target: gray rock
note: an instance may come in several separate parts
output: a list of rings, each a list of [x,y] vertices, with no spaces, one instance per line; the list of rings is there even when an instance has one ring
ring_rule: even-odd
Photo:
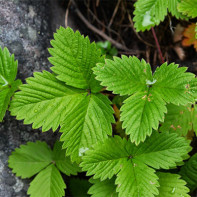
[[[32,76],[34,71],[50,70],[49,69],[51,65],[48,61],[49,54],[47,50],[50,45],[50,39],[52,39],[51,20],[50,16],[51,10],[51,5],[48,0],[44,0],[40,1],[36,0],[0,0],[0,46],[9,48],[10,52],[15,54],[15,57],[18,61],[18,76],[24,83],[26,78]],[[45,141],[52,146],[55,140],[59,138],[59,134],[51,131],[42,133],[40,129],[34,130],[32,129],[31,125],[24,125],[22,121],[18,121],[7,112],[4,122],[0,123],[0,197],[27,197],[26,193],[31,179],[22,179],[15,177],[15,176],[8,167],[8,157],[14,149],[22,144],[24,144],[28,141],[34,141],[38,140]]]

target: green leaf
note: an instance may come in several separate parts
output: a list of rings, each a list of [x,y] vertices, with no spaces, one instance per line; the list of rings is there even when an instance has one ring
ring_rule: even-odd
[[[177,9],[178,5],[178,2],[179,4],[180,0],[168,0],[168,10],[172,15],[173,16],[174,16],[178,19],[188,19],[186,16],[182,15],[182,13],[178,11],[178,7]]]
[[[76,175],[78,174],[76,173],[81,171],[81,170],[77,164],[76,163],[72,163],[70,159],[71,158],[64,156],[66,155],[65,152],[67,151],[63,150],[62,149],[62,143],[58,141],[56,141],[55,146],[54,144],[52,156],[55,164],[58,169],[63,173],[69,176],[71,175],[69,174]]]
[[[2,88],[0,88],[0,122],[2,121],[8,107],[10,102],[10,100],[16,90],[18,90],[18,87],[23,83],[19,80],[15,80],[17,81],[12,82],[11,86],[7,86]]]
[[[173,104],[169,104],[168,106],[167,104],[167,109],[168,113],[166,114],[164,122],[160,128],[160,131],[166,132],[167,131],[171,132],[176,133],[180,136],[186,136],[188,132],[188,131],[192,130],[192,110],[191,105],[181,106],[177,106]]]
[[[130,57],[122,56],[122,58],[114,58],[114,61],[107,59],[105,64],[98,64],[97,67],[93,69],[97,79],[101,81],[101,85],[107,86],[107,90],[112,91],[116,94],[125,95],[132,95],[124,101],[125,104],[121,108],[121,119],[123,122],[123,127],[130,136],[131,141],[137,144],[145,140],[147,135],[150,136],[152,132],[152,129],[157,129],[160,121],[164,121],[164,115],[167,111],[165,105],[170,102],[177,105],[183,104],[193,103],[196,96],[197,89],[195,87],[194,74],[190,73],[185,73],[186,69],[185,67],[178,68],[178,65],[173,63],[169,65],[165,63],[158,67],[152,77],[150,65],[143,60],[141,62],[135,57]],[[193,81],[190,88],[190,81]]]
[[[96,63],[103,62],[105,58],[101,57],[101,52],[97,48],[95,43],[90,43],[89,38],[81,35],[79,31],[73,32],[72,28],[65,28],[61,27],[54,35],[55,40],[50,41],[53,48],[49,49],[50,54],[53,56],[48,59],[54,66],[50,69],[58,75],[57,78],[62,81],[71,86],[82,89],[91,89],[92,92],[99,92],[101,88],[98,81],[95,80],[95,77],[91,69],[96,66]]]
[[[160,128],[161,131],[165,132],[167,131],[176,133],[181,136],[185,136],[189,133],[187,132],[193,130],[197,135],[197,107],[195,103],[192,107],[190,104],[185,106],[178,106],[171,104],[170,103],[167,107],[167,111],[168,111],[167,115],[165,116],[165,120],[161,127]]]
[[[180,179],[180,175],[176,174],[166,173],[158,172],[157,175],[159,177],[159,181],[160,187],[158,188],[159,190],[159,195],[156,196],[161,197],[189,197],[188,193],[189,191],[189,190],[186,186],[185,187],[186,183],[185,181]]]
[[[91,194],[91,197],[99,197],[103,196],[104,197],[104,196],[108,197],[106,196],[114,197],[118,197],[118,193],[116,191],[115,181],[115,177],[112,177],[114,178],[103,180],[105,181],[101,181],[98,179],[94,179],[92,178],[88,181],[93,184],[88,191],[89,194]]]
[[[196,7],[197,3],[197,0],[180,0],[182,1],[178,4],[178,8],[179,12],[184,13],[182,14],[189,16],[187,17],[191,17],[193,18],[197,17],[197,5]]]
[[[117,175],[116,182],[117,186],[117,190],[120,194],[120,196],[125,196],[126,193],[128,197],[129,196],[153,196],[158,194],[158,190],[157,187],[159,186],[155,172],[151,167],[158,169],[162,168],[164,169],[168,169],[172,167],[175,167],[177,162],[181,162],[185,157],[185,156],[191,149],[188,141],[181,137],[179,137],[175,134],[161,133],[156,132],[143,143],[138,146],[135,145],[125,139],[121,139],[118,135],[113,138],[109,138],[104,141],[104,143],[99,143],[93,146],[94,149],[88,150],[83,158],[81,165],[84,171],[87,171],[87,176],[94,175],[94,179],[100,178],[102,181],[108,178],[112,178],[114,174]]]
[[[38,141],[34,143],[32,142],[28,142],[27,145],[21,145],[20,148],[16,148],[15,150],[9,158],[8,162],[11,169],[12,167],[12,172],[17,174],[15,175],[24,178],[29,178],[37,174],[33,181],[31,182],[28,190],[28,194],[32,197],[61,197],[65,195],[64,190],[66,186],[60,173],[59,170],[63,173],[69,176],[71,174],[75,175],[81,170],[76,163],[71,163],[70,158],[65,156],[65,150],[61,150],[62,143],[57,141],[54,146],[53,151],[49,148],[47,144],[43,142]]]
[[[165,63],[156,69],[156,70],[153,76],[154,80],[156,80],[155,84],[153,85],[153,89],[158,92],[167,103],[172,103],[176,105],[185,105],[189,103],[194,103],[193,92],[190,92],[190,89],[189,82],[194,79],[195,75],[185,71],[188,69],[185,67],[178,67],[178,65],[173,63],[167,65],[167,63]]]
[[[16,175],[16,176],[20,176],[22,178],[29,178],[41,171],[43,169],[51,163],[52,159],[52,151],[45,142],[43,142],[38,141],[34,143],[32,142],[28,142],[27,145],[21,145],[20,148],[16,148],[15,150],[9,157],[8,164],[9,162],[9,167],[12,168],[12,172],[17,174]]]
[[[63,83],[56,79],[54,75],[44,70],[43,73],[35,72],[33,77],[27,78],[27,84],[20,86],[20,91],[15,94],[10,107],[11,115],[16,116],[17,119],[20,120],[24,119],[24,124],[29,124],[33,123],[32,128],[36,129],[37,128],[42,127],[42,131],[46,131],[52,128],[54,132],[61,123],[64,118],[65,114],[67,111],[67,106],[77,104],[79,100],[85,97],[84,91],[67,86]]]
[[[39,173],[30,184],[30,186],[27,192],[30,196],[31,197],[60,197],[65,196],[65,194],[64,190],[66,187],[66,186],[62,177],[60,173],[57,169],[52,163],[51,165],[50,165]]]
[[[135,196],[144,197],[142,196],[152,197],[158,194],[158,189],[157,187],[159,186],[158,182],[158,178],[155,173],[155,170],[138,161],[134,159],[132,161],[128,162],[125,163],[123,168],[121,170],[117,175],[117,178],[115,182],[117,186],[117,190],[115,191],[119,192],[119,196]]]
[[[136,153],[136,159],[156,169],[167,169],[174,168],[178,162],[180,162],[184,160],[185,159],[189,158],[188,152],[190,152],[192,148],[190,146],[190,141],[182,137],[178,137],[177,134],[173,133],[160,133],[154,132],[145,142],[140,144]]]
[[[69,113],[66,114],[65,118],[64,123],[61,128],[60,132],[64,132],[63,133],[60,140],[64,142],[63,148],[67,148],[66,155],[71,155],[71,160],[73,161],[80,162],[81,158],[80,158],[86,150],[90,148],[94,144],[99,141],[102,141],[108,137],[108,135],[112,135],[111,123],[114,122],[113,111],[110,105],[110,100],[105,96],[99,93],[95,94],[91,94],[86,96],[79,104],[74,107],[72,106],[68,109]]]
[[[10,57],[10,54],[7,48],[4,48],[4,51],[0,46],[0,122],[2,121],[7,109],[10,102],[10,100],[13,94],[18,88],[19,85],[21,85],[21,81],[19,80],[15,80],[17,72],[18,62],[14,60],[14,56],[13,53]]]
[[[164,20],[164,19],[167,14],[168,1],[166,0],[139,0],[134,4],[135,8],[134,14],[135,16],[133,19],[134,23],[135,21],[134,27],[135,27],[137,31],[143,31],[148,30],[152,27],[156,25],[159,25],[160,22]]]
[[[13,53],[10,57],[10,54],[7,48],[5,48],[2,50],[1,46],[0,48],[0,85],[2,86],[6,86],[4,85],[10,84],[15,80],[17,72],[18,62],[14,60],[14,55]]]
[[[155,92],[150,90],[151,91],[139,92],[135,94],[134,94],[124,101],[124,105],[121,107],[121,111],[122,111],[120,120],[124,122],[123,123],[122,127],[127,129],[126,130],[126,134],[130,135],[131,142],[134,142],[139,145],[140,141],[145,141],[147,134],[149,137],[152,133],[152,129],[153,127],[156,131],[158,129],[159,121],[164,121],[164,115],[167,111],[166,106],[165,108],[165,103],[163,100],[160,96],[160,95]]]
[[[88,181],[89,180],[84,179],[74,178],[70,178],[69,181],[69,190],[71,194],[72,197],[88,197],[91,195],[88,195],[88,190],[91,185]]]
[[[97,75],[96,78],[97,80],[101,81],[101,85],[106,86],[107,86],[107,90],[111,91],[115,94],[125,95],[129,95],[133,94],[138,91],[148,90],[147,89],[147,80],[152,81],[152,74],[151,69],[149,64],[145,63],[144,59],[140,62],[138,58],[134,57],[128,57],[123,55],[122,58],[114,57],[114,61],[110,60],[106,60],[106,64],[98,64],[96,65],[98,66],[93,69],[95,74]]]
[[[184,165],[181,169],[180,174],[185,181],[187,182],[187,186],[192,190],[190,191],[194,191],[197,187],[197,153],[193,155]]]

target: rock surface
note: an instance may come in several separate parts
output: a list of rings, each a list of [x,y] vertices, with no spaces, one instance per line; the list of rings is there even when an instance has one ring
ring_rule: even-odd
[[[51,27],[51,6],[50,1],[46,0],[0,0],[0,46],[9,48],[10,52],[15,54],[15,58],[18,60],[18,76],[24,83],[26,78],[32,76],[35,71],[49,70],[50,65],[47,59],[49,55],[47,48],[50,47],[50,40],[52,37],[52,27],[55,32],[55,26]],[[0,197],[24,197],[28,195],[26,194],[30,180],[21,180],[20,178],[16,178],[9,168],[7,163],[8,157],[15,148],[29,141],[43,140],[52,145],[59,133],[54,133],[51,131],[43,133],[39,130],[33,130],[30,125],[23,125],[23,121],[18,121],[7,112],[4,122],[0,123]],[[54,20],[58,28],[59,24]]]

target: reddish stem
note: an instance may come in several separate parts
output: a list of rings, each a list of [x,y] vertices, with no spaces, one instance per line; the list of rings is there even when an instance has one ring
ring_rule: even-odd
[[[157,37],[155,31],[153,27],[151,27],[152,33],[155,40],[156,45],[160,56],[161,62],[164,63],[164,60],[161,50]]]

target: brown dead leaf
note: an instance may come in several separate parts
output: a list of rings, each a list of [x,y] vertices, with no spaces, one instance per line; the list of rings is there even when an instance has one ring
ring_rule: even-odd
[[[189,46],[194,45],[194,47],[196,50],[197,52],[197,39],[195,37],[195,31],[196,25],[197,24],[193,23],[187,27],[183,33],[184,37],[185,37],[182,41],[182,45],[186,47]]]
[[[173,42],[175,43],[181,41],[183,36],[184,28],[184,27],[179,24],[177,25],[176,26],[173,37]]]
[[[178,56],[180,60],[184,60],[185,56],[185,53],[180,43],[178,43],[182,40],[183,36],[184,27],[179,24],[178,24],[175,29],[173,36],[173,40],[174,44],[173,48],[176,53]]]

